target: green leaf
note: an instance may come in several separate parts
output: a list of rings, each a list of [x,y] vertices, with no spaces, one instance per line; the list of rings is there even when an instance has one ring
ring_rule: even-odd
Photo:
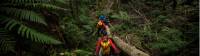
[[[6,30],[7,29],[1,28],[0,29],[0,52],[3,53],[10,51],[13,51],[14,49],[14,45],[15,41],[11,40],[13,39],[8,33]]]
[[[5,22],[8,28],[9,26],[14,24],[16,27],[16,25],[20,25],[18,28],[18,34],[20,34],[22,36],[28,38],[26,39],[30,39],[36,42],[40,42],[46,44],[61,44],[61,42],[57,40],[56,40],[50,36],[40,32],[36,30],[24,25],[16,20],[7,18],[7,19],[4,20],[8,22]]]
[[[22,30],[18,30],[19,33],[20,31],[20,35],[21,35],[36,42],[39,42],[47,44],[61,44],[61,42],[52,38],[52,37],[45,34],[39,32],[35,30],[24,25],[22,25],[21,24],[20,29],[24,29]]]
[[[3,0],[4,3],[11,3],[15,4],[26,3],[48,3],[52,0]]]
[[[4,13],[5,15],[9,15],[13,17],[17,17],[17,18],[30,21],[43,24],[43,25],[47,25],[47,23],[45,21],[44,17],[43,17],[39,15],[37,15],[39,14],[32,11],[22,9],[12,8],[4,7],[0,7],[0,12]]]

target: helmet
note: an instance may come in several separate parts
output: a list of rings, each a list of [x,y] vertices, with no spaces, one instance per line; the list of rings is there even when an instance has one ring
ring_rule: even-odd
[[[105,20],[107,18],[105,16],[101,15],[99,17],[100,20]]]

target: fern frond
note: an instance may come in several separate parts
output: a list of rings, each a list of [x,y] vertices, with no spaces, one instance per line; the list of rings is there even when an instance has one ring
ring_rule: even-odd
[[[15,26],[18,24],[12,20],[10,21],[8,21],[5,27],[6,28],[10,30]]]
[[[60,3],[66,4],[66,0],[55,0],[55,2]],[[70,0],[68,0],[68,1],[69,1]]]
[[[28,8],[41,9],[46,9],[59,10],[67,11],[67,9],[59,7],[59,6],[54,5],[47,3],[28,3],[22,4],[24,3],[18,4],[7,3],[4,3],[0,4],[0,6],[5,7],[3,6],[12,7],[21,7]]]
[[[26,3],[48,3],[52,0],[2,0],[1,4],[2,3],[11,3],[15,4]]]
[[[24,25],[21,25],[20,28],[21,29],[23,30],[18,30],[18,34],[20,34],[24,37],[28,38],[34,41],[48,44],[60,44],[61,42],[56,40],[49,36],[39,32]]]
[[[39,7],[50,9],[59,10],[67,11],[67,9],[59,7],[55,5],[42,3],[40,4],[32,4]]]
[[[10,35],[9,37],[9,35],[5,29],[4,28],[0,28],[0,51],[1,53],[11,51],[15,50],[14,49],[14,45],[15,41],[12,40],[13,38],[12,39]]]
[[[10,28],[8,29],[14,29],[12,27],[19,25],[20,25],[18,28],[18,32],[17,33],[23,37],[27,37],[25,38],[30,39],[36,42],[40,42],[46,44],[61,44],[61,42],[52,38],[52,37],[42,33],[36,30],[26,26],[27,25],[22,25],[24,24],[16,20],[12,19],[3,19],[7,22],[4,23],[6,23],[6,27]]]
[[[22,9],[12,8],[4,7],[0,7],[0,12],[5,13],[3,14],[9,15],[13,17],[17,17],[17,18],[30,21],[43,24],[46,25],[48,24],[46,23],[44,18],[42,16],[38,15],[38,13],[31,11]]]

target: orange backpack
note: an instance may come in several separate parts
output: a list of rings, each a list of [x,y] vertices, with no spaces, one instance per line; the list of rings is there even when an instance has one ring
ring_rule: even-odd
[[[100,20],[97,24],[97,28],[104,28],[105,30],[105,23],[104,22]]]

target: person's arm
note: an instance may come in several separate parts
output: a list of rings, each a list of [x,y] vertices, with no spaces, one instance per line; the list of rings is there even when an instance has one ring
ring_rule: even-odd
[[[111,45],[114,50],[115,53],[118,54],[119,54],[120,51],[119,50],[110,38],[109,41]]]
[[[100,44],[101,40],[100,38],[96,44],[95,56],[96,55],[98,55],[100,48]]]

